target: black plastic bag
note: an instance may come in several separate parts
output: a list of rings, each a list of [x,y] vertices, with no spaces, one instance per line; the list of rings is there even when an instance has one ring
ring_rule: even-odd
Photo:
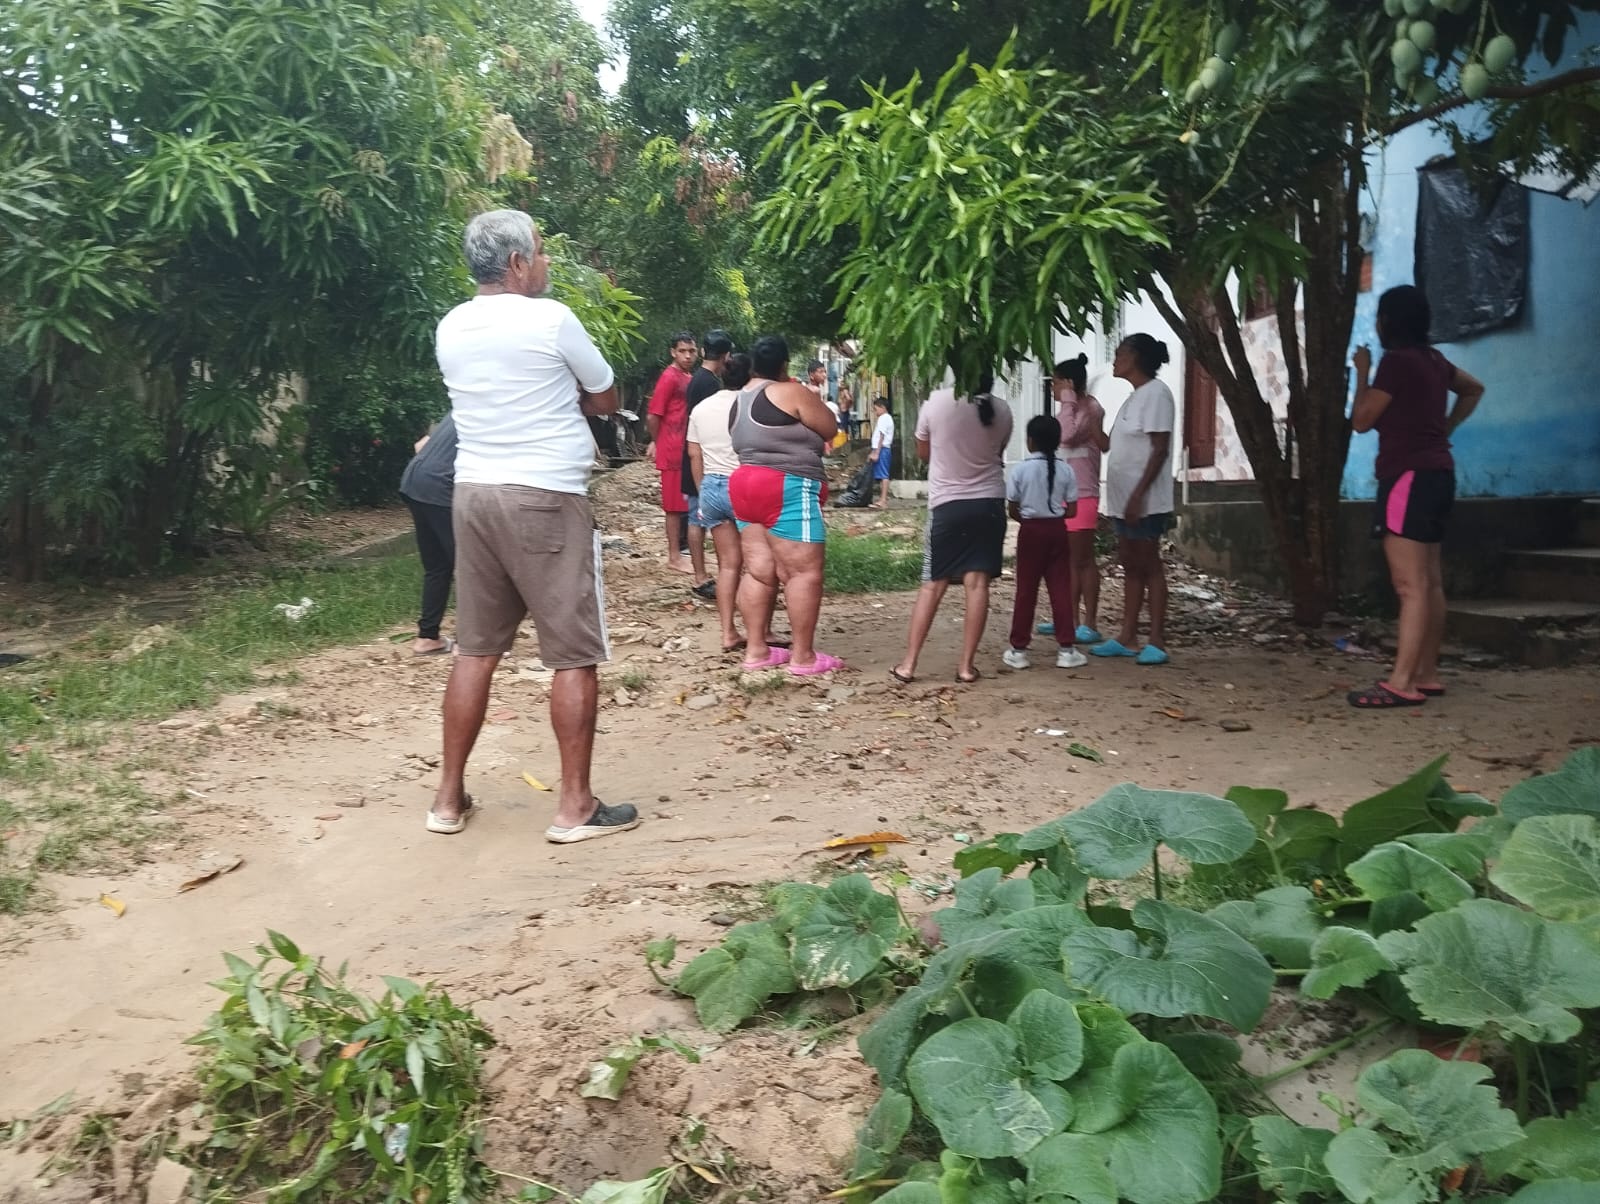
[[[1519,317],[1525,300],[1529,258],[1529,211],[1527,189],[1510,181],[1494,184],[1489,192],[1453,163],[1420,169],[1414,278],[1429,302],[1432,313],[1431,339],[1444,344],[1509,325]]]

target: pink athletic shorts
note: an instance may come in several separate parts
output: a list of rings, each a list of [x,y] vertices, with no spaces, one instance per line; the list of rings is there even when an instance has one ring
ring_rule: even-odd
[[[1068,532],[1083,531],[1093,531],[1097,529],[1099,514],[1099,498],[1090,496],[1077,499],[1075,516],[1064,520]]]

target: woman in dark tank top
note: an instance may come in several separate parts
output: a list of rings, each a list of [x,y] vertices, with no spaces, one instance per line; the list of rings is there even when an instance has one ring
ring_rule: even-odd
[[[738,397],[730,415],[730,434],[741,467],[730,477],[729,492],[734,512],[742,524],[741,545],[746,572],[739,588],[738,603],[747,634],[746,670],[753,671],[786,665],[793,676],[815,676],[844,666],[842,660],[816,650],[814,640],[822,596],[826,533],[821,510],[826,491],[822,456],[838,428],[834,413],[807,387],[787,380],[788,346],[780,336],[759,337],[751,347],[753,377]],[[792,636],[792,651],[769,646],[759,633],[768,632],[779,583],[784,586]]]

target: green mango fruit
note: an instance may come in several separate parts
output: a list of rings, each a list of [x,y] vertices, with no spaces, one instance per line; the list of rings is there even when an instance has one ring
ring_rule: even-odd
[[[1189,105],[1197,104],[1204,96],[1207,90],[1203,82],[1198,79],[1189,84],[1185,93],[1185,100]]]
[[[1394,43],[1390,52],[1391,62],[1397,74],[1407,77],[1412,76],[1422,65],[1422,54],[1416,44],[1408,40],[1401,40]]]
[[[1242,39],[1242,31],[1238,23],[1230,22],[1221,29],[1216,36],[1214,47],[1217,55],[1224,59],[1230,59],[1236,52]]]
[[[1497,74],[1505,70],[1516,57],[1516,46],[1514,41],[1509,35],[1501,34],[1490,40],[1485,46],[1482,55],[1484,67],[1492,74]]]
[[[1431,50],[1435,44],[1437,35],[1434,25],[1425,20],[1418,20],[1411,23],[1406,34],[1407,39],[1419,49],[1425,53]]]
[[[1470,100],[1480,100],[1487,92],[1490,82],[1490,73],[1482,64],[1474,62],[1469,64],[1462,70],[1460,80],[1462,93]]]

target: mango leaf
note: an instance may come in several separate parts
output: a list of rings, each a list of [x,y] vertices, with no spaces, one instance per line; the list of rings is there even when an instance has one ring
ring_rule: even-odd
[[[1081,982],[1125,1012],[1170,1017],[1194,1014],[1220,1019],[1245,1032],[1255,1027],[1264,1011],[1276,976],[1260,953],[1221,922],[1183,908],[1149,899],[1138,902],[1132,914],[1138,927],[1157,935],[1154,944],[1142,944],[1134,933],[1095,928],[1069,933],[1063,943],[1070,978]]]
[[[1480,794],[1468,792],[1458,792],[1442,776],[1429,793],[1429,808],[1437,817],[1453,830],[1464,818],[1481,818],[1499,815],[1499,808]]]
[[[1512,787],[1502,798],[1501,811],[1507,818],[1519,822],[1536,815],[1565,814],[1582,814],[1600,818],[1600,745],[1577,749],[1555,772],[1524,780]]]
[[[1072,1133],[1064,1133],[1048,1138],[1023,1158],[1028,1169],[1027,1198],[1031,1204],[1064,1204],[1069,1200],[1082,1204],[1117,1204],[1118,1190],[1106,1160],[1106,1144],[1097,1136]]]
[[[1510,1198],[1509,1204],[1600,1204],[1600,1184],[1569,1179],[1562,1179],[1530,1183]]]
[[[921,1112],[934,1124],[947,1148],[959,1154],[978,1158],[1017,1157],[1064,1128],[1071,1117],[1071,1098],[1055,1084],[1030,1078],[1024,1066],[1018,1034],[1008,1025],[981,1017],[959,1021],[933,1034],[916,1049],[907,1065],[907,1080]]]
[[[1378,845],[1347,867],[1347,874],[1368,899],[1378,901],[1409,891],[1415,893],[1434,911],[1444,911],[1475,896],[1471,886],[1441,863],[1408,844],[1392,841]]]
[[[1547,921],[1517,907],[1490,900],[1475,899],[1423,920],[1410,932],[1389,932],[1379,939],[1380,948],[1402,970],[1402,980],[1422,1015],[1439,1023],[1472,1029],[1491,1022],[1507,1033],[1543,1043],[1569,1040],[1580,1031],[1580,1019],[1567,1009],[1600,1006],[1600,946],[1576,926]]]
[[[1078,1119],[1071,1131],[1091,1134],[1098,1144],[1119,1197],[1135,1204],[1197,1204],[1214,1199],[1220,1191],[1222,1151],[1216,1107],[1208,1090],[1183,1067],[1175,1053],[1163,1045],[1144,1042],[1124,1044],[1115,1052],[1109,1084],[1114,1108],[1114,1123],[1104,1124],[1107,1115]],[[1058,1185],[1042,1183],[1038,1186],[1072,1197],[1071,1182]]]
[[[1485,874],[1486,862],[1496,855],[1514,829],[1513,825],[1501,816],[1478,822],[1471,830],[1461,832],[1408,834],[1398,839],[1431,857],[1470,882],[1481,881]]]
[[[1311,964],[1311,948],[1325,925],[1311,892],[1302,886],[1282,886],[1258,893],[1253,900],[1230,900],[1205,914],[1225,925],[1283,968],[1304,969]]]
[[[1190,861],[1201,863],[1231,862],[1247,852],[1256,841],[1256,829],[1236,805],[1214,796],[1189,792],[1150,790],[1126,783],[1116,786],[1088,807],[1058,821],[1071,841],[1078,863],[1092,876],[1117,879],[1133,876],[1149,865],[1156,847],[1162,843]]]
[[[977,959],[994,956],[1007,956],[1020,940],[1018,932],[1001,931],[948,947],[930,959],[918,984],[908,990],[878,1017],[858,1038],[858,1047],[867,1063],[873,1067],[885,1087],[904,1089],[907,1062],[916,1044],[925,1019],[954,999],[962,978]]]
[[[1441,756],[1404,781],[1350,807],[1344,814],[1339,838],[1342,857],[1348,864],[1375,846],[1413,832],[1450,830],[1455,824],[1440,819],[1430,807],[1430,799],[1441,778],[1447,756]]]
[[[854,985],[873,971],[900,936],[902,928],[898,906],[894,898],[876,891],[869,876],[857,873],[838,878],[819,895],[808,912],[793,926],[791,963],[800,986],[810,991]]]
[[[912,1100],[908,1095],[887,1088],[869,1113],[857,1136],[857,1147],[850,1181],[854,1183],[876,1178],[889,1166],[910,1127],[913,1116]]]
[[[728,1031],[757,1012],[770,996],[792,992],[798,987],[790,967],[789,952],[776,926],[771,921],[743,924],[731,930],[721,945],[707,950],[688,963],[677,979],[675,989],[694,998],[700,1022],[711,1031]]]
[[[1251,1118],[1250,1129],[1255,1148],[1255,1160],[1262,1186],[1272,1189],[1282,1200],[1296,1201],[1307,1194],[1326,1200],[1335,1196],[1334,1182],[1324,1166],[1324,1156],[1334,1135],[1331,1131],[1297,1124],[1283,1116],[1263,1115]]]
[[[1366,1114],[1361,1126],[1335,1135],[1325,1157],[1326,1167],[1345,1196],[1356,1204],[1417,1204],[1436,1199],[1439,1173],[1467,1163],[1478,1155],[1510,1145],[1522,1135],[1513,1113],[1500,1107],[1496,1090],[1483,1082],[1492,1072],[1482,1064],[1444,1060],[1422,1050],[1402,1050],[1363,1071],[1357,1085],[1357,1101]]]
[[[1366,931],[1342,926],[1332,926],[1322,931],[1312,948],[1309,973],[1302,979],[1300,990],[1303,995],[1317,999],[1329,999],[1341,988],[1362,986],[1378,974],[1395,967],[1382,950],[1377,939]]]
[[[1600,914],[1600,819],[1585,815],[1536,815],[1517,824],[1490,876],[1493,883],[1546,918],[1557,920],[1580,920]]]
[[[1586,1101],[1563,1117],[1541,1117],[1527,1123],[1522,1140],[1485,1157],[1485,1171],[1492,1179],[1508,1175],[1527,1180],[1554,1179],[1574,1179],[1600,1183],[1600,1082],[1590,1086]]]
[[[1028,879],[1004,880],[998,867],[990,867],[958,882],[955,887],[955,903],[932,914],[946,943],[954,945],[1002,930],[1002,917],[1034,907],[1033,887]]]

